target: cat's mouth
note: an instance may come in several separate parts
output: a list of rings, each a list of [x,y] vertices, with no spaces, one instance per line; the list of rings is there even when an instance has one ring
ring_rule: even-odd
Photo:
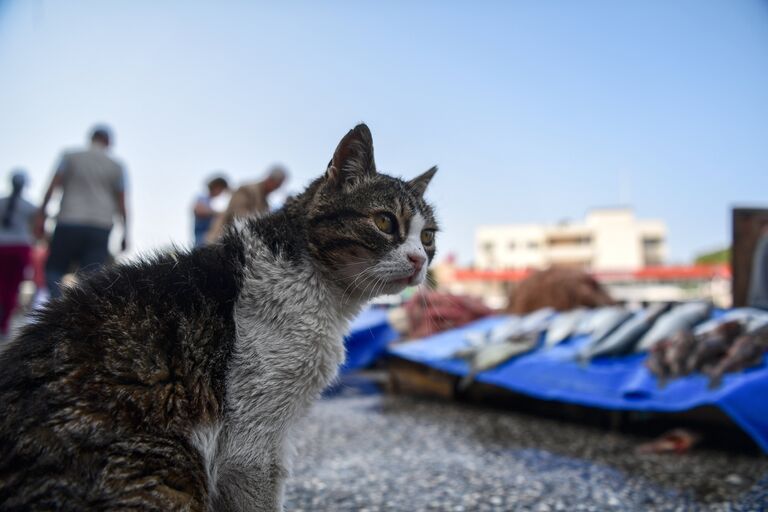
[[[392,280],[390,280],[390,284],[404,286],[409,286],[413,285],[418,284],[420,272],[415,270],[413,273],[409,274],[404,277],[397,278]]]

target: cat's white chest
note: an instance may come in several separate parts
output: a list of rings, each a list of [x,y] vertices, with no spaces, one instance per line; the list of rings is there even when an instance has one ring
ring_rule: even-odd
[[[246,268],[240,295],[234,307],[235,339],[225,381],[226,395],[223,415],[215,426],[202,427],[193,434],[192,441],[201,454],[207,471],[210,491],[215,495],[219,486],[226,485],[227,474],[245,472],[257,482],[268,481],[280,487],[286,473],[286,441],[291,428],[326,387],[334,380],[345,357],[343,338],[349,326],[348,315],[338,311],[339,301],[329,295],[310,268],[298,268],[259,252],[259,247],[250,247],[251,254],[257,253],[259,264]],[[259,489],[261,484],[254,483],[252,488]]]
[[[258,266],[246,270],[241,294],[234,310],[236,340],[226,384],[227,394],[226,422],[240,426],[259,442],[269,443],[284,436],[286,430],[333,379],[344,360],[343,336],[348,328],[348,322],[338,310],[338,301],[331,297],[311,268],[298,268],[285,262],[264,257]]]

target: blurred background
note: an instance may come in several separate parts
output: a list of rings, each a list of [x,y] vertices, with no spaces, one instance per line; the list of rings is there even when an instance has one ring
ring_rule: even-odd
[[[555,267],[588,275],[615,302],[630,307],[708,301],[721,311],[746,304],[754,250],[768,214],[768,3],[759,0],[610,2],[606,1],[422,2],[128,2],[0,0],[0,197],[11,194],[10,172],[22,168],[28,177],[24,198],[38,206],[65,152],[88,146],[92,128],[103,122],[111,128],[111,153],[123,167],[129,224],[127,252],[120,252],[121,226],[113,231],[109,248],[118,259],[194,241],[195,207],[212,175],[225,175],[231,189],[263,178],[278,165],[288,179],[269,196],[273,209],[323,171],[339,138],[358,122],[367,122],[373,133],[380,171],[411,178],[436,164],[441,168],[427,191],[442,226],[432,273],[435,288],[463,312],[440,328],[434,324],[453,314],[444,311],[425,328],[400,308],[415,291],[379,302],[389,324],[415,339],[503,310],[517,315],[536,310],[515,304],[515,292],[537,271]],[[718,452],[687,461],[708,471],[697,477],[701,490],[686,494],[694,484],[674,472],[677,462],[623,457],[636,440],[616,436],[597,457],[584,455],[602,442],[602,435],[572,423],[495,415],[486,411],[482,433],[504,431],[527,450],[540,449],[555,438],[551,451],[571,460],[596,459],[604,492],[578,498],[579,476],[568,461],[550,462],[567,476],[548,480],[548,465],[533,465],[543,487],[508,480],[500,491],[489,476],[464,497],[445,495],[440,479],[426,485],[412,510],[534,507],[550,492],[549,508],[591,503],[595,510],[709,506],[762,501],[760,478],[767,472],[765,458]],[[319,476],[303,465],[289,503],[298,509],[403,509],[370,492],[358,503],[339,481],[335,505],[323,500],[329,475]],[[410,403],[424,416],[458,414],[444,405]],[[404,406],[390,404],[394,413],[370,428],[397,429]],[[532,444],[520,440],[551,428],[576,429]],[[651,479],[636,497],[623,495],[634,477]],[[337,403],[315,412],[323,419],[350,412]],[[498,464],[491,446],[472,463]],[[339,447],[341,469],[356,457]],[[603,466],[630,472],[619,480]],[[573,448],[569,436],[593,448]],[[33,294],[32,274],[21,288]],[[57,194],[47,212],[56,215]],[[398,487],[384,482],[383,495]],[[355,416],[363,430],[370,419]],[[352,474],[373,470],[353,465]]]
[[[0,105],[5,121],[0,128],[0,170],[22,166],[32,176],[28,196],[38,201],[63,149],[83,145],[92,124],[108,123],[115,132],[114,151],[127,168],[134,251],[190,240],[190,202],[212,170],[223,169],[236,181],[259,175],[273,162],[282,162],[292,171],[288,189],[296,192],[323,169],[340,135],[361,119],[373,128],[379,164],[389,172],[410,176],[438,163],[442,172],[429,191],[445,228],[440,238],[441,255],[454,254],[462,265],[478,261],[473,240],[480,225],[580,223],[591,208],[620,205],[632,208],[638,219],[657,219],[666,226],[664,262],[688,264],[699,254],[727,246],[730,240],[729,207],[736,202],[764,204],[768,186],[766,132],[768,82],[766,6],[765,2],[652,2],[615,4],[608,2],[487,2],[472,6],[455,2],[390,3],[386,5],[348,2],[308,3],[193,2],[65,3],[30,0],[0,2],[0,66],[4,77]]]

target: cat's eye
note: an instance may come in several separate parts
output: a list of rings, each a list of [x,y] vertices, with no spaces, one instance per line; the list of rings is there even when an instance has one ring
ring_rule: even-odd
[[[421,241],[424,246],[430,246],[434,241],[435,231],[433,230],[423,230],[420,237]]]
[[[385,213],[378,213],[374,215],[374,221],[377,227],[383,232],[389,234],[393,234],[396,230],[396,219],[391,214]]]

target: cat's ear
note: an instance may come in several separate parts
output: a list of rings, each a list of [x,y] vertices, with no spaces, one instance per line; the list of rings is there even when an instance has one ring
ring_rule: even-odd
[[[408,188],[417,195],[422,197],[429,183],[437,171],[437,166],[433,166],[429,170],[407,182]]]
[[[372,136],[368,127],[364,124],[359,124],[345,135],[339,143],[329,164],[326,173],[326,181],[333,186],[339,187],[353,185],[366,177],[376,174],[374,158]]]

